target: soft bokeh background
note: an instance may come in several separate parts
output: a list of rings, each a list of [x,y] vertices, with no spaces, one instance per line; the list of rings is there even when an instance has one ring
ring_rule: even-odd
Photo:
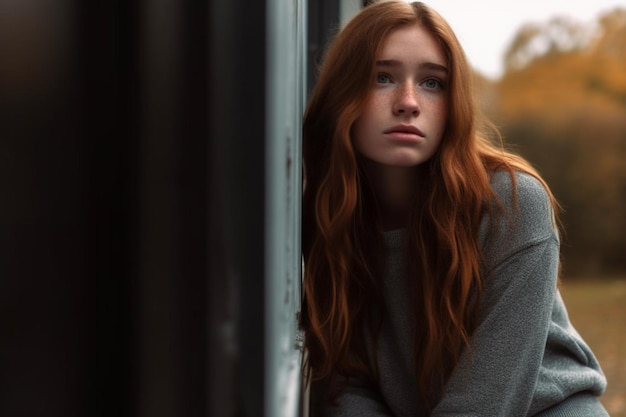
[[[427,4],[435,9],[450,23],[462,44],[472,64],[484,75],[490,78],[498,78],[504,73],[503,57],[515,35],[523,25],[541,24],[555,17],[571,20],[592,27],[599,16],[617,7],[625,5],[624,0],[528,0],[524,1],[514,0],[474,0],[470,2],[463,0],[424,0]]]
[[[505,54],[505,73],[498,80],[480,79],[482,102],[486,112],[502,131],[508,147],[527,157],[545,177],[563,206],[563,218],[566,230],[563,248],[566,276],[597,276],[622,274],[626,270],[625,241],[626,219],[624,212],[626,200],[626,79],[626,7],[601,15],[594,33],[587,35],[587,28],[570,21],[555,18],[544,23],[522,27]],[[537,53],[536,44],[547,45],[544,52]]]

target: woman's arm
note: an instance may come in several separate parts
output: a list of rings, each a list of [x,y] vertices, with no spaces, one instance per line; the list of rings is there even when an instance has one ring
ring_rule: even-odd
[[[387,406],[376,388],[360,382],[357,378],[350,378],[334,403],[328,401],[328,394],[326,385],[322,382],[315,384],[312,388],[312,392],[311,417],[393,417],[393,415]]]
[[[443,395],[432,416],[526,416],[531,405],[541,367],[556,294],[556,287],[559,264],[559,240],[553,224],[552,210],[546,192],[538,181],[526,175],[517,175],[516,208],[511,197],[511,181],[507,174],[499,173],[494,182],[494,188],[502,200],[508,216],[502,216],[494,229],[487,218],[480,228],[487,271],[480,309],[480,321],[473,334],[471,349],[465,351],[445,389]]]

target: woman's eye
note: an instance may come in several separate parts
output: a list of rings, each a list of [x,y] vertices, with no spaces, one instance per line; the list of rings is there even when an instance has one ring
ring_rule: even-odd
[[[383,84],[391,82],[391,79],[389,75],[384,73],[381,73],[377,74],[377,79],[376,77],[377,83]]]
[[[429,89],[441,89],[443,86],[441,82],[439,80],[435,79],[427,79],[421,84],[425,87]]]

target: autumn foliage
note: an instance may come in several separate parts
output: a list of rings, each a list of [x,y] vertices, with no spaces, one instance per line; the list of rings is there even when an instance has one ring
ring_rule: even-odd
[[[485,111],[501,129],[508,147],[527,157],[545,177],[564,208],[563,218],[566,231],[563,241],[565,275],[578,276],[601,274],[623,274],[626,270],[626,9],[616,9],[601,16],[591,25],[585,25],[562,18],[555,18],[542,25],[528,25],[521,28],[505,55],[505,74],[497,81],[481,80],[481,97]]]

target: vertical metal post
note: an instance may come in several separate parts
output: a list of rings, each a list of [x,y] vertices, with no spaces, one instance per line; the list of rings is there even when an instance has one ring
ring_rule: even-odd
[[[266,361],[265,385],[266,389],[265,416],[293,417],[297,415],[300,395],[302,351],[297,343],[298,335],[297,313],[300,309],[300,252],[301,138],[301,127],[305,90],[305,41],[306,37],[305,2],[301,0],[269,0],[267,4],[267,41],[266,154],[265,283]]]

